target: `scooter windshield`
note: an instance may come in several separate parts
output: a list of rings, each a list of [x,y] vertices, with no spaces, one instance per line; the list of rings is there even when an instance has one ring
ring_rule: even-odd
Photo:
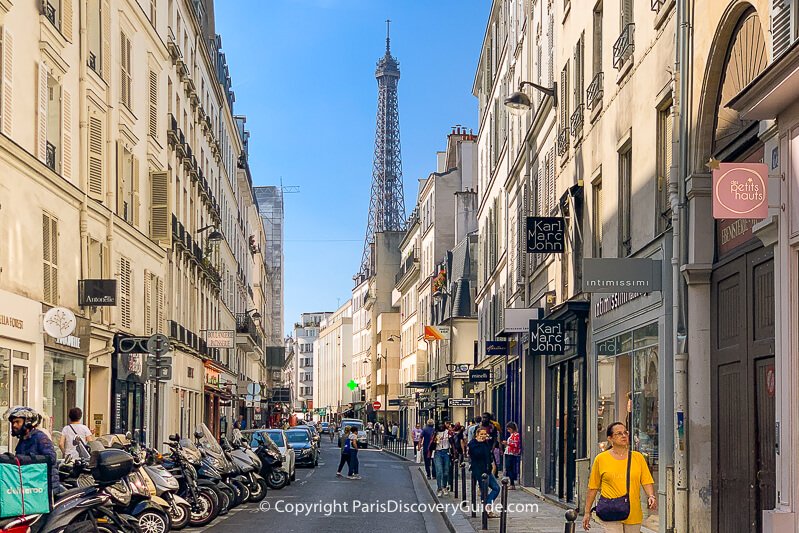
[[[199,442],[205,451],[217,455],[222,455],[223,451],[216,439],[205,423],[202,423],[196,427],[196,433],[202,433],[202,437],[199,438]]]

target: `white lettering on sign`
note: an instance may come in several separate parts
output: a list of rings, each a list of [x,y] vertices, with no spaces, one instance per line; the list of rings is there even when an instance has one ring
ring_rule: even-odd
[[[636,299],[647,293],[615,293],[610,296],[601,298],[599,300],[595,305],[595,317],[599,317],[612,311],[631,301]]]
[[[563,252],[564,248],[564,228],[562,220],[538,219],[534,219],[531,227],[528,228],[528,252],[533,253],[544,253]]]
[[[77,337],[71,335],[66,337],[60,338],[55,338],[55,343],[70,347],[76,349],[80,349],[81,339]]]
[[[565,329],[563,321],[553,320],[532,320],[530,332],[531,336],[530,345],[530,351],[534,354],[543,354],[562,355],[565,351]]]

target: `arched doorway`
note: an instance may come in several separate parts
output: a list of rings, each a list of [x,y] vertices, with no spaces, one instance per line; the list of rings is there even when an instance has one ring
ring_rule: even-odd
[[[774,449],[775,421],[774,388],[769,385],[774,373],[774,283],[773,247],[764,247],[752,231],[755,220],[714,220],[715,227],[710,292],[710,338],[712,477],[712,531],[762,531],[762,509],[773,509],[775,502],[775,460]],[[743,119],[726,105],[767,66],[768,59],[763,22],[751,4],[740,2],[731,6],[716,35],[704,83],[704,99],[701,103],[694,165],[696,170],[711,158],[729,162],[762,162],[764,146],[758,137],[758,122]]]

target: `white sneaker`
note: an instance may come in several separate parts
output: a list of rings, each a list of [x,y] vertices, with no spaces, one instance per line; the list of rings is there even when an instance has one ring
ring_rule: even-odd
[[[341,472],[336,472],[336,477],[342,477],[342,476]]]
[[[358,474],[357,473],[354,477],[354,479],[358,479],[359,480],[363,478]]]
[[[441,497],[443,494],[443,489],[438,489],[436,493],[436,496]]]

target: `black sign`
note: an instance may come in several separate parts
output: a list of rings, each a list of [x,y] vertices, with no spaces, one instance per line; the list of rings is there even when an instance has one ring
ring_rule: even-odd
[[[566,347],[565,335],[566,329],[565,321],[559,320],[530,320],[530,351],[531,355],[564,355]]]
[[[272,402],[290,402],[290,393],[289,388],[274,388],[272,394]]]
[[[474,398],[448,398],[448,407],[474,407]]]
[[[527,217],[527,252],[532,253],[564,253],[565,249],[565,219],[561,217]]]
[[[80,306],[117,306],[117,279],[86,279],[84,280],[79,280],[79,289],[78,302]]]
[[[411,381],[406,384],[407,389],[408,388],[415,389],[422,389],[431,388],[432,386],[432,382],[426,381]]]
[[[469,370],[469,382],[490,382],[491,374],[490,369],[478,369],[474,370]]]
[[[486,341],[486,356],[504,355],[507,354],[508,345],[506,340],[501,340],[499,341]]]
[[[400,399],[389,399],[388,401],[388,405],[391,406],[401,406],[402,404],[402,400]]]

